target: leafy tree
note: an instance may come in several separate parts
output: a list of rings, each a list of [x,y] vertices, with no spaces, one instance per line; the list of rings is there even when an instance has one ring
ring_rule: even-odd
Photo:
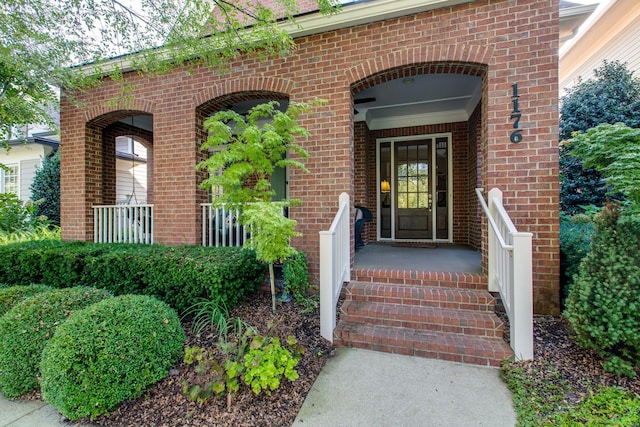
[[[37,215],[45,215],[52,225],[60,226],[60,156],[57,150],[53,155],[46,157],[42,163],[42,167],[38,169],[31,184],[32,200],[37,201]]]
[[[251,237],[248,244],[255,249],[258,259],[269,264],[272,300],[272,311],[276,310],[274,263],[284,260],[296,252],[290,245],[290,239],[298,234],[295,230],[296,221],[284,217],[284,208],[295,201],[270,202],[274,193],[271,187],[270,177],[276,167],[291,167],[307,171],[301,161],[293,159],[289,154],[294,153],[301,159],[309,157],[305,149],[296,143],[296,137],[309,135],[306,130],[296,122],[301,114],[322,103],[318,100],[311,103],[291,103],[285,112],[278,110],[279,103],[274,101],[253,107],[245,117],[233,111],[221,111],[206,120],[204,125],[210,136],[200,150],[214,149],[213,155],[198,165],[199,169],[209,170],[209,178],[201,184],[204,189],[219,187],[223,192],[215,198],[214,203],[219,204],[226,203],[230,208],[243,210],[238,221],[251,228]]]
[[[610,62],[605,61],[602,66],[594,71],[594,78],[586,81],[581,81],[575,86],[569,89],[561,99],[560,136],[561,140],[569,140],[575,131],[584,132],[602,123],[612,124],[620,122],[632,127],[640,127],[640,80],[634,77],[625,64],[616,61]],[[560,152],[561,188],[561,210],[572,214],[581,210],[580,206],[593,204],[601,206],[605,200],[608,190],[599,173],[593,169],[583,169],[581,161],[572,155],[566,145],[562,143]]]
[[[44,108],[57,98],[52,85],[72,90],[96,83],[104,74],[116,78],[129,69],[158,74],[185,63],[223,69],[231,58],[247,53],[262,57],[287,53],[294,45],[279,18],[292,23],[298,10],[297,0],[274,0],[272,8],[264,6],[257,0],[159,0],[135,2],[135,8],[120,0],[4,0],[0,5],[0,141],[6,146],[6,139],[12,127],[34,123],[50,123]],[[315,0],[320,11],[325,14],[337,11],[338,0]],[[69,68],[74,64],[86,64],[81,67]]]
[[[616,124],[601,124],[587,131],[574,134],[573,141],[570,145],[572,154],[583,161],[585,166],[593,168],[602,174],[608,184],[613,190],[621,193],[626,196],[631,208],[640,209],[640,129],[629,127],[621,123]]]

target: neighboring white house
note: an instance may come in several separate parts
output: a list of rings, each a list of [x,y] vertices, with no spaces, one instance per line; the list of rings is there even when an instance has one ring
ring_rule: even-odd
[[[0,169],[0,193],[15,193],[21,200],[26,201],[31,198],[31,185],[37,169],[41,166],[43,160],[57,149],[59,145],[59,136],[49,130],[48,132],[33,133],[29,132],[26,138],[15,139],[9,141],[9,150],[0,147],[0,163],[4,165],[7,169]]]
[[[629,70],[633,71],[637,78],[640,74],[640,10],[640,0],[604,0],[581,26],[575,37],[567,41],[560,49],[559,76],[559,82],[560,94],[566,88],[575,84],[579,78],[586,80],[593,76],[593,70],[600,67],[605,59],[610,62],[615,60],[627,63]]]

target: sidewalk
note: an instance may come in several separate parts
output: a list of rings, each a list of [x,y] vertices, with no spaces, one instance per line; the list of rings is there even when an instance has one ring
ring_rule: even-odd
[[[52,407],[42,401],[24,401],[26,400],[11,401],[7,399],[0,393],[0,427],[68,427],[72,426],[79,427],[83,427],[79,424],[75,424],[64,422],[60,414]]]
[[[499,369],[437,360],[391,354],[358,349],[338,348],[336,356],[328,361],[309,393],[293,425],[297,427],[382,427],[386,426],[465,427],[476,426],[509,427],[515,426],[516,420],[511,394],[506,385],[499,377]]]

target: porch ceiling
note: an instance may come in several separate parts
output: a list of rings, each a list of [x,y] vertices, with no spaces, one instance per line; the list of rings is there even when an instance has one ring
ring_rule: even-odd
[[[463,121],[468,120],[481,98],[482,82],[481,77],[468,75],[450,74],[423,74],[404,78],[400,78],[376,85],[356,94],[354,98],[355,108],[354,121],[366,121],[368,128],[372,130]]]

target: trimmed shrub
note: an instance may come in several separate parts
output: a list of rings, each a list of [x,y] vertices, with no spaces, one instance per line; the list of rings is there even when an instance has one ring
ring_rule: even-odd
[[[0,246],[0,282],[17,285],[27,282],[44,284],[56,288],[80,285],[106,289],[116,295],[129,294],[143,294],[157,297],[182,313],[200,298],[219,299],[232,308],[239,301],[259,288],[264,279],[265,266],[257,260],[254,252],[246,249],[226,247],[212,248],[193,246],[172,247],[155,245],[115,244],[99,244],[80,242],[66,242],[45,241]]]
[[[6,313],[21,301],[34,295],[41,292],[51,290],[50,287],[42,285],[34,285],[16,286],[4,288],[0,285],[0,317]]]
[[[87,416],[93,418],[108,411],[122,401],[138,397],[152,384],[165,377],[170,369],[183,352],[185,336],[176,313],[166,304],[151,297],[136,295],[126,295],[102,301],[75,313],[59,328],[44,350],[41,363],[43,398],[68,418],[73,420]]]
[[[569,292],[565,314],[575,334],[577,343],[581,346],[595,350],[609,360],[604,367],[620,374],[633,374],[633,365],[637,363],[640,357],[640,250],[640,216],[625,214],[614,208],[606,208],[596,220],[596,232],[591,243],[591,250],[581,263],[579,271]]]
[[[565,301],[574,278],[578,271],[582,259],[589,253],[592,237],[594,233],[594,226],[591,218],[587,215],[576,215],[572,217],[561,214],[560,229],[560,271],[561,293],[561,300]]]
[[[71,313],[112,295],[108,291],[85,287],[79,287],[41,292],[19,303],[0,318],[0,390],[9,398],[18,397],[38,387],[39,365],[42,351],[47,341],[52,337],[55,330]]]

